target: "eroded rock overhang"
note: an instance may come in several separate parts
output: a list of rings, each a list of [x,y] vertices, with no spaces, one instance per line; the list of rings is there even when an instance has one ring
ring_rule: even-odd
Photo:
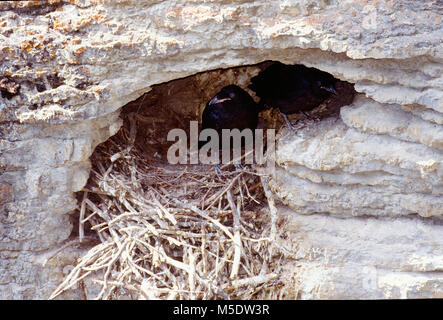
[[[443,50],[441,44],[442,8],[439,2],[405,1],[281,1],[277,2],[259,1],[149,1],[143,4],[137,1],[52,1],[48,4],[29,2],[0,3],[0,59],[0,76],[9,78],[20,85],[18,93],[11,98],[3,98],[0,103],[2,194],[1,255],[2,271],[0,285],[3,298],[46,297],[60,279],[60,267],[67,259],[41,270],[41,262],[46,253],[59,245],[69,236],[71,227],[67,214],[77,205],[73,194],[84,186],[89,175],[89,158],[95,146],[116,132],[122,123],[117,114],[122,106],[150,90],[150,86],[207,70],[253,64],[267,60],[278,60],[285,63],[300,63],[329,72],[338,78],[355,84],[355,89],[361,93],[352,107],[342,109],[341,118],[334,124],[322,123],[316,136],[304,135],[306,145],[322,144],[321,137],[333,142],[336,137],[340,142],[312,157],[280,159],[279,178],[275,180],[274,192],[298,213],[333,213],[350,218],[355,215],[369,215],[390,217],[406,215],[441,217],[441,164]],[[441,245],[433,248],[431,262],[425,269],[403,262],[401,270],[438,271],[434,276],[425,276],[425,283],[436,281],[441,289]],[[417,249],[412,238],[410,247],[400,255],[404,261]],[[369,265],[378,259],[376,249],[365,263]],[[430,237],[423,242],[442,244],[441,238]],[[299,148],[296,140],[285,148]],[[317,296],[331,296],[326,288]],[[316,296],[306,287],[306,297]],[[388,263],[382,267],[389,270],[395,268]],[[419,230],[421,222],[412,222]],[[329,198],[320,195],[322,188]]]

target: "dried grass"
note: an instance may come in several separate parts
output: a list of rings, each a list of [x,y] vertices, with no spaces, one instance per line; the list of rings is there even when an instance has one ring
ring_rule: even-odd
[[[95,299],[117,299],[128,296],[133,299],[281,299],[281,284],[278,278],[278,248],[274,246],[277,235],[277,218],[274,204],[266,183],[266,178],[250,167],[241,170],[229,171],[231,166],[225,166],[222,176],[217,176],[212,166],[191,165],[183,166],[173,166],[142,153],[135,143],[135,139],[138,119],[136,113],[128,114],[128,125],[104,144],[98,147],[92,158],[93,167],[90,179],[79,201],[79,242],[85,241],[85,225],[90,224],[101,242],[92,248],[80,260],[63,282],[49,298],[54,299],[66,290],[77,286],[84,287],[84,279],[99,285],[101,289]]]

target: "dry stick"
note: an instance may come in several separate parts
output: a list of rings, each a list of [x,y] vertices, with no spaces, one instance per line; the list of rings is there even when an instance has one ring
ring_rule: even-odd
[[[153,199],[155,203],[161,210],[165,215],[165,216],[173,225],[177,224],[177,222],[173,215],[163,206],[155,196],[155,195],[152,191],[151,193],[152,199]]]
[[[49,300],[55,299],[56,297],[65,291],[70,288],[83,278],[91,273],[93,271],[86,272],[83,276],[79,277],[79,275],[81,271],[83,265],[81,264],[80,264],[75,267],[65,279],[57,288],[51,295],[49,298]]]
[[[177,204],[177,205],[186,209],[189,209],[196,213],[202,217],[210,221],[211,222],[223,231],[230,239],[234,239],[234,237],[230,231],[229,232],[228,228],[223,225],[218,221],[209,216],[195,206],[184,203],[176,199],[172,199],[173,202]]]
[[[244,203],[244,198],[242,188],[242,184],[243,176],[241,176],[237,184],[238,185],[238,189],[240,194],[240,197],[242,208]],[[239,208],[241,208],[240,205]]]
[[[228,190],[226,193],[229,203],[232,209],[233,217],[234,232],[234,236],[233,240],[235,248],[232,270],[231,269],[230,279],[235,279],[238,274],[240,263],[240,259],[242,255],[242,243],[240,233],[240,218],[239,207],[236,206],[232,197],[231,190]]]
[[[276,241],[277,237],[277,225],[278,215],[273,196],[271,192],[270,191],[268,183],[266,178],[261,176],[261,180],[264,191],[268,202],[271,218],[271,234],[270,236],[272,244]]]
[[[133,261],[134,247],[136,246],[136,242],[135,239],[133,239],[127,244],[127,248],[125,256],[128,267],[127,269],[131,271],[136,277],[138,279],[142,279],[142,276],[135,266],[134,259]],[[120,276],[118,277],[123,279],[123,276]]]
[[[211,188],[210,186],[202,198],[200,202],[201,206],[201,209],[204,210],[205,202],[207,196],[210,192],[212,190],[212,186]]]
[[[106,257],[102,259],[100,256],[100,253],[96,253],[95,255],[99,255],[98,256],[91,266],[84,266],[82,267],[83,271],[97,271],[104,268],[107,264],[107,262],[111,260],[112,258],[112,252],[108,252],[107,254],[106,252]],[[90,261],[92,261],[94,257],[90,257],[92,258],[87,261],[93,263]]]
[[[98,189],[94,187],[90,188],[84,187],[82,190],[89,193],[93,193],[98,195],[111,196],[112,196],[111,194],[104,192],[103,192]],[[93,171],[92,169],[91,172]]]
[[[135,263],[135,267],[140,270],[140,271],[145,273],[159,281],[160,281],[164,284],[162,285],[166,285],[166,282],[160,277],[153,272],[136,264]],[[137,239],[136,241],[141,241]]]
[[[194,291],[187,290],[183,290],[171,289],[165,288],[147,287],[148,286],[144,287],[147,289],[156,291],[162,293],[168,293],[172,291],[176,292],[181,291],[179,292],[194,293],[202,293],[204,292]]]
[[[48,299],[51,300],[53,299],[63,292],[70,288],[76,284],[80,282],[85,278],[91,274],[92,274],[92,271],[88,271],[86,272],[81,276],[80,277],[78,276],[81,270],[79,269],[71,283],[69,284],[65,287],[56,295],[54,297],[54,294]]]
[[[92,259],[95,255],[99,255],[95,262],[97,265],[98,261],[106,261],[109,255],[112,255],[110,251],[111,250],[112,250],[113,242],[112,244],[109,240],[108,242],[102,243],[96,246],[89,251],[85,256],[80,259],[80,264],[85,264],[86,261],[92,260]],[[85,265],[83,268],[87,268]],[[105,254],[102,253],[105,252]]]
[[[193,255],[192,249],[188,249],[189,269],[188,279],[189,289],[191,293],[191,299],[195,300],[195,297],[193,293],[196,289],[196,266],[195,266],[197,258],[197,254]]]
[[[206,241],[207,233],[206,235],[205,225],[202,225],[201,228],[202,235],[201,236],[202,241],[201,244],[201,253],[203,265],[203,273],[206,274],[207,272],[207,257],[205,247],[206,249]]]
[[[85,198],[85,202],[92,210],[96,211],[98,215],[106,221],[110,221],[109,216],[105,215],[105,213],[95,205],[92,201],[87,198]]]
[[[162,212],[154,202],[151,202],[145,199],[141,199],[145,202],[141,202],[140,199],[130,199],[133,203],[138,205],[140,209],[139,210],[140,212],[135,213],[135,215],[140,216],[148,216],[154,220],[161,228],[166,229],[168,228],[168,224],[166,221],[162,220],[163,214],[162,216]]]
[[[88,271],[83,275],[80,278],[79,275],[82,269],[85,269],[85,267],[93,256],[107,248],[111,244],[103,244],[96,247],[84,257],[80,261],[78,265],[74,268],[66,278],[51,295],[49,298],[50,300],[53,299],[63,292],[70,288],[88,275],[92,273],[92,271]]]
[[[243,182],[245,186],[248,197],[256,203],[259,204],[261,203],[255,199],[250,193],[250,191],[252,191],[255,186],[249,190],[249,189],[245,181],[243,179]],[[259,183],[255,185],[260,185],[260,183]]]
[[[182,270],[189,274],[191,272],[191,268],[186,264],[170,257],[165,253],[163,248],[162,247],[159,249],[152,246],[145,242],[144,244],[149,248],[151,248],[156,256],[157,257],[153,257],[153,261],[155,259],[163,259],[163,261],[170,265]]]
[[[124,245],[120,244],[120,247],[118,251],[114,256],[110,262],[109,262],[103,278],[104,283],[101,291],[97,297],[97,300],[101,298],[105,292],[105,291],[107,287],[107,281],[113,265],[117,260],[120,256],[122,252],[125,247]]]
[[[261,284],[268,282],[277,278],[278,278],[278,274],[272,273],[270,274],[264,275],[260,275],[248,278],[243,279],[235,280],[230,283],[224,285],[223,288],[227,288],[231,286],[236,289],[240,287],[248,285],[249,286],[255,287]]]
[[[85,191],[83,194],[83,197],[80,210],[79,221],[79,241],[82,242],[84,237],[84,221],[86,206],[86,200],[88,192]]]
[[[82,224],[83,224],[88,221],[92,219],[97,213],[98,212],[94,211],[85,218],[81,220],[80,220]]]
[[[54,257],[63,250],[72,245],[81,243],[82,242],[78,239],[76,239],[68,242],[58,249],[48,257],[45,259],[42,265],[44,268],[48,261]],[[87,237],[83,239],[85,240],[92,241],[97,240],[93,237]]]
[[[213,201],[205,208],[209,208],[210,207],[227,192],[233,186],[235,182],[243,173],[244,172],[242,172],[237,175],[237,176],[233,178],[229,184],[222,190],[212,196],[206,201],[207,203],[211,201]]]

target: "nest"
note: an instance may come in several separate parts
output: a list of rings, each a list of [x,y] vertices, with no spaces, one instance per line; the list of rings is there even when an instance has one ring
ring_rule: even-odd
[[[58,288],[51,295],[52,300],[65,291],[76,286],[84,289],[84,281],[95,283],[100,289],[95,299],[119,299],[123,297],[134,299],[280,299],[282,292],[278,272],[279,251],[276,246],[277,230],[277,217],[274,203],[267,186],[267,178],[250,166],[237,171],[232,165],[225,165],[221,174],[217,174],[212,166],[194,165],[170,165],[154,156],[149,156],[136,144],[137,128],[142,125],[143,117],[135,113],[129,113],[119,133],[97,148],[91,159],[93,166],[90,178],[79,198],[79,228],[78,241],[83,242],[88,239],[86,225],[94,232],[100,241],[83,256]]]

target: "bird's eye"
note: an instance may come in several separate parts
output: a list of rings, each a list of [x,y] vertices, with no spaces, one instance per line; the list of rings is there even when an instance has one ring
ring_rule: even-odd
[[[235,93],[234,92],[231,92],[230,91],[229,96],[232,100],[235,96]]]

